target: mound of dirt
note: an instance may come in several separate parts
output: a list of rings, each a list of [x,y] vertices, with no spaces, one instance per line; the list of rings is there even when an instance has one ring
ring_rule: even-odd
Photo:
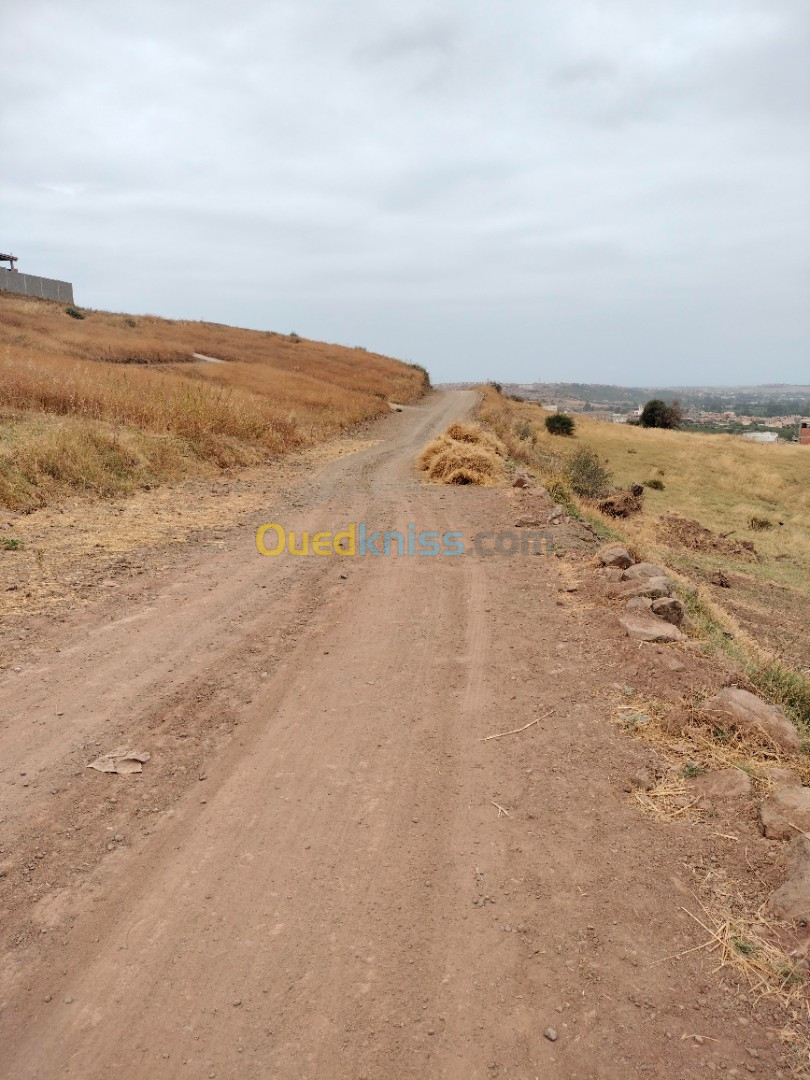
[[[609,516],[625,518],[641,511],[643,505],[641,497],[631,491],[618,491],[600,500],[597,504],[599,511]]]
[[[695,520],[673,514],[667,514],[660,517],[657,527],[658,535],[668,543],[674,543],[695,551],[712,552],[753,560],[758,557],[753,542],[736,540],[713,532]]]

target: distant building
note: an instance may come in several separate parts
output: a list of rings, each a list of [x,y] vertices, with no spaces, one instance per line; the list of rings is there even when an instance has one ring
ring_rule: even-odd
[[[767,432],[750,432],[744,433],[741,437],[750,441],[764,443],[772,443],[778,441],[778,434],[774,432],[765,431]],[[808,440],[810,443],[810,438]]]
[[[810,446],[810,419],[800,420],[799,431],[799,445],[806,445]]]

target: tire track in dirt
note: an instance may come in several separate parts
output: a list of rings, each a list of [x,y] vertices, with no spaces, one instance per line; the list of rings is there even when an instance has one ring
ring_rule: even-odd
[[[640,759],[636,746],[607,722],[612,684],[638,664],[638,650],[621,637],[610,613],[555,603],[560,580],[555,559],[458,557],[259,560],[244,532],[229,550],[197,559],[142,607],[123,603],[108,638],[86,613],[87,643],[42,658],[48,686],[31,691],[45,729],[29,744],[26,712],[13,699],[20,682],[0,682],[0,702],[15,708],[1,739],[38,780],[2,809],[3,851],[25,855],[2,880],[10,958],[0,991],[3,1073],[24,1080],[71,1074],[90,1079],[171,1080],[178,1076],[481,1080],[501,1077],[698,1078],[711,1066],[775,1077],[780,1055],[763,1031],[733,1026],[749,1017],[744,997],[731,998],[700,953],[687,952],[676,969],[656,962],[700,943],[681,907],[698,838],[679,825],[664,832],[635,812],[617,783]],[[513,521],[514,491],[421,487],[411,465],[423,441],[472,404],[473,395],[444,395],[401,416],[390,443],[322,469],[282,520],[297,531],[365,520],[375,528],[405,528],[409,521],[473,532]],[[109,723],[110,710],[127,715],[121,737],[146,739],[154,753],[142,776],[123,779],[84,772],[82,750]],[[72,727],[46,711],[65,699],[93,704],[92,721]],[[483,737],[549,715],[522,735],[484,743]],[[47,792],[56,759],[66,762],[56,797]],[[549,1023],[559,1028],[558,1043],[542,1038]],[[680,1038],[699,1028],[704,1044]],[[126,837],[107,851],[112,829]]]

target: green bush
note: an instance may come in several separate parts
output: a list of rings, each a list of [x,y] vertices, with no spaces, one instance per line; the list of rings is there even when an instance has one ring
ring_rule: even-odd
[[[74,307],[69,306],[65,309],[65,313],[72,318],[76,319],[81,320],[85,319],[85,315],[80,311]]]
[[[515,423],[514,430],[516,435],[522,440],[527,441],[527,440],[534,441],[535,439],[535,434],[530,422],[524,419],[521,419]]]
[[[664,482],[659,478],[652,478],[644,482],[644,487],[656,490],[664,490],[665,486]]]
[[[545,425],[548,432],[553,435],[568,436],[573,436],[575,428],[575,422],[573,417],[564,413],[554,413],[546,418]]]
[[[587,447],[579,447],[568,460],[566,472],[572,490],[578,495],[589,498],[595,498],[605,495],[610,485],[612,476],[610,471],[600,458],[596,451]]]

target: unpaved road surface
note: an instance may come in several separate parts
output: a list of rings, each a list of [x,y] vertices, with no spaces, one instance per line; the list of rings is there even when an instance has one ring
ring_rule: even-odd
[[[0,678],[0,852],[4,962],[0,987],[0,1075],[5,1078],[369,1078],[690,1078],[710,1074],[782,1076],[781,1047],[766,1021],[698,946],[707,937],[683,909],[697,910],[690,876],[716,859],[710,836],[645,818],[621,787],[645,752],[608,719],[622,684],[711,678],[692,657],[674,674],[665,648],[640,648],[621,636],[613,617],[567,592],[566,562],[552,557],[261,558],[249,529],[228,531],[222,551],[197,550],[167,573],[144,574],[103,602],[71,615]],[[379,528],[477,531],[509,526],[522,492],[424,487],[413,471],[413,458],[427,440],[475,403],[472,393],[447,393],[386,420],[380,445],[315,470],[294,498],[270,517],[296,531],[337,529],[354,520]],[[105,775],[84,767],[97,755],[123,743],[152,754],[139,776]],[[520,727],[542,718],[521,734],[485,741],[485,736]],[[761,854],[752,839],[746,856],[757,867]]]

